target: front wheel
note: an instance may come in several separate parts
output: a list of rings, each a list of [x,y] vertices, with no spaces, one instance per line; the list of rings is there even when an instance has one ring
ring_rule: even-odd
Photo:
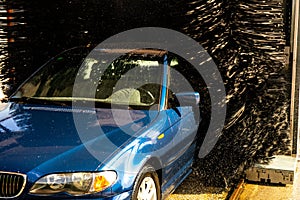
[[[161,198],[160,188],[159,179],[157,174],[153,167],[149,165],[146,165],[141,171],[137,177],[135,182],[132,196],[132,200],[160,200]]]

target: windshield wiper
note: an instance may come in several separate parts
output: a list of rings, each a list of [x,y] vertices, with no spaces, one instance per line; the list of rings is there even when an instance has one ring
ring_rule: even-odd
[[[18,97],[14,96],[12,97],[11,97],[7,100],[10,101],[20,103],[27,103],[30,98],[31,97]]]
[[[43,99],[31,97],[12,97],[8,100],[11,101],[23,104],[36,104],[49,105],[53,105],[68,106],[72,104],[72,102],[68,101],[54,101],[50,99],[43,98]]]

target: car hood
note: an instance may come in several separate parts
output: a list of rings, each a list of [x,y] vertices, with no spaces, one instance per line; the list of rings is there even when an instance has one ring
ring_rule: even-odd
[[[0,171],[15,171],[25,173],[31,171],[35,173],[43,173],[73,171],[86,171],[95,170],[103,161],[108,159],[115,152],[121,149],[124,144],[130,141],[134,138],[132,133],[139,133],[143,129],[147,127],[157,114],[157,111],[124,110],[120,109],[91,109],[53,106],[45,105],[25,105],[14,103],[1,104],[0,109]]]

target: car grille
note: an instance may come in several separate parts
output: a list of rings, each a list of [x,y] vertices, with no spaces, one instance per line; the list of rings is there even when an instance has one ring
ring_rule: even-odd
[[[19,196],[22,192],[25,186],[26,182],[26,175],[21,174],[17,173],[5,172],[0,172],[0,199],[5,198],[11,198]]]

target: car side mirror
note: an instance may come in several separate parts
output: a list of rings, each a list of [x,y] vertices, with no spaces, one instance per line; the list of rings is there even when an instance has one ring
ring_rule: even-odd
[[[169,99],[169,107],[172,108],[181,118],[181,114],[177,107],[182,106],[195,106],[199,105],[200,101],[200,94],[197,92],[182,92],[180,93],[176,93],[172,95]]]
[[[179,104],[181,105],[179,106],[192,106],[199,105],[200,101],[200,94],[197,92],[179,92],[181,93],[176,93],[175,95],[177,99]]]

